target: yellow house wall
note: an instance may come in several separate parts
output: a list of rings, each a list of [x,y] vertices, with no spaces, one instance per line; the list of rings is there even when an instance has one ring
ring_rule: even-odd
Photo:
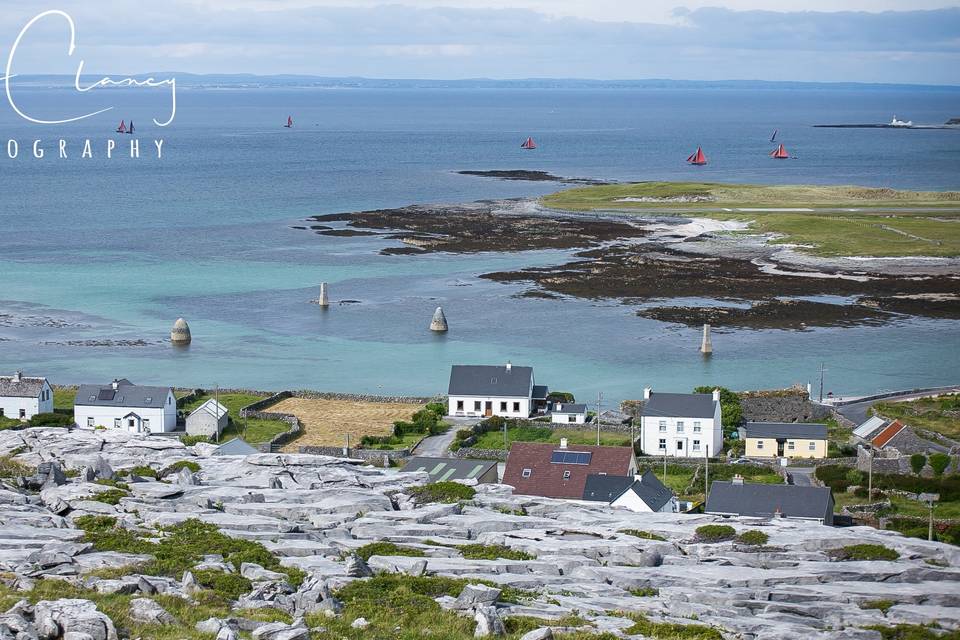
[[[784,456],[795,458],[825,458],[827,454],[827,440],[787,439],[784,445]],[[777,457],[777,440],[770,438],[746,438],[745,445],[745,457]],[[815,449],[810,451],[809,446],[811,442],[815,443]],[[794,442],[794,450],[789,449],[789,442]],[[760,442],[764,443],[761,449],[757,446]]]

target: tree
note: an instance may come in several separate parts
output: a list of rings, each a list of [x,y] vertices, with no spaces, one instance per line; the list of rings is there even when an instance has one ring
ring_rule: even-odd
[[[927,460],[925,455],[921,453],[914,453],[910,458],[910,465],[913,473],[919,475],[922,471],[926,464]]]
[[[942,476],[944,472],[950,463],[950,458],[947,454],[941,453],[934,453],[929,456],[928,461],[936,476]]]
[[[743,419],[741,400],[738,394],[724,387],[700,386],[693,390],[694,393],[712,393],[715,389],[719,389],[720,393],[720,399],[722,420],[722,424],[725,432],[731,432],[735,429],[742,423]]]

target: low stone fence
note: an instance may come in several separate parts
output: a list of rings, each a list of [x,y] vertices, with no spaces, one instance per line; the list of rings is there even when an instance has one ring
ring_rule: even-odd
[[[674,465],[694,467],[703,466],[704,462],[704,457],[691,458],[685,457],[667,457],[667,465]],[[642,455],[637,455],[637,464],[650,466],[663,465],[664,456]],[[708,459],[710,464],[717,464],[730,462],[727,458],[720,458],[712,457]],[[755,461],[759,464],[764,464],[765,462]],[[767,465],[770,462],[766,461]]]
[[[835,465],[840,466],[845,466],[853,468],[857,466],[857,457],[837,457],[835,458],[804,458],[790,459],[788,467],[814,467]]]
[[[411,449],[384,450],[374,449],[325,446],[302,446],[298,448],[299,453],[361,459],[375,466],[389,466],[405,461],[413,455]],[[389,464],[384,464],[385,459]]]
[[[391,403],[426,404],[430,402],[441,402],[446,404],[446,396],[423,397],[419,396],[391,396],[356,394],[329,392],[318,392],[306,390],[299,390],[297,391],[291,391],[289,396],[308,399],[331,400],[336,400],[378,403]]]
[[[508,454],[507,450],[497,449],[485,449],[469,447],[463,447],[458,450],[451,453],[453,457],[458,458],[506,461]]]

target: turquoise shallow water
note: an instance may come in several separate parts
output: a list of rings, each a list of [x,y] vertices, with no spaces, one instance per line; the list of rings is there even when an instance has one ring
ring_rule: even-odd
[[[518,298],[523,286],[497,284],[476,278],[480,273],[562,261],[568,253],[380,256],[381,239],[323,237],[290,228],[308,215],[414,203],[533,196],[553,190],[551,185],[506,182],[455,175],[456,169],[543,169],[560,175],[628,179],[687,179],[692,173],[682,160],[695,144],[703,144],[713,162],[697,174],[705,179],[750,182],[853,183],[927,189],[960,189],[960,131],[814,130],[813,122],[887,121],[893,113],[921,122],[942,122],[960,112],[960,92],[848,91],[792,91],[344,90],[334,91],[279,89],[208,91],[184,90],[177,123],[163,132],[147,124],[156,106],[143,96],[130,96],[125,109],[139,124],[144,154],[155,134],[166,138],[165,159],[9,160],[0,154],[0,221],[6,237],[0,257],[0,371],[21,367],[61,382],[95,381],[124,375],[138,382],[422,394],[444,391],[450,363],[511,361],[535,366],[538,380],[593,400],[601,390],[609,402],[638,395],[644,385],[679,391],[707,382],[738,388],[771,387],[813,380],[820,362],[827,362],[827,389],[846,394],[956,381],[960,349],[960,323],[943,320],[906,320],[879,327],[829,328],[802,332],[734,331],[714,335],[715,357],[705,361],[697,352],[697,331],[638,318],[627,304]],[[29,126],[0,109],[1,138],[79,141],[88,136],[101,145],[115,125],[112,117],[61,129]],[[162,342],[177,316],[187,317],[196,339],[189,349],[177,350]],[[360,301],[323,311],[308,302],[320,281],[331,282],[332,298]],[[799,160],[775,164],[765,156],[773,127]],[[147,340],[147,346],[123,348],[64,346],[70,340]],[[425,330],[436,305],[443,304],[453,331],[439,338]],[[55,90],[37,90],[26,97],[44,109],[66,98]],[[517,148],[527,133],[536,136],[541,148],[530,154]],[[298,126],[291,132],[278,127],[290,112]],[[37,317],[58,319],[57,326],[37,326]]]

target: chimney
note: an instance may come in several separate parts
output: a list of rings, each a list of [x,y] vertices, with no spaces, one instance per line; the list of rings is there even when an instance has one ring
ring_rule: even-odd
[[[555,409],[558,412],[562,412],[562,407],[563,407],[562,403],[557,403]]]
[[[643,398],[645,401],[649,400],[652,393],[652,388],[646,386],[643,390]]]
[[[13,383],[17,383],[21,382],[22,376],[22,371],[20,370],[16,370],[13,376]]]
[[[119,386],[119,380],[117,379],[113,379],[115,380],[111,383],[112,389],[117,390]]]
[[[567,438],[561,438],[560,441],[560,448],[562,449],[566,449],[568,445],[568,441]]]
[[[783,516],[781,509],[778,506],[773,514],[774,518],[782,518]]]
[[[739,474],[735,474],[732,479],[731,484],[736,485],[743,485],[744,481],[743,476]]]
[[[512,368],[512,364],[509,360],[506,365],[506,370],[508,373],[511,372]]]
[[[712,397],[713,401],[718,402],[720,401],[720,390],[717,388],[715,388],[712,393]]]

